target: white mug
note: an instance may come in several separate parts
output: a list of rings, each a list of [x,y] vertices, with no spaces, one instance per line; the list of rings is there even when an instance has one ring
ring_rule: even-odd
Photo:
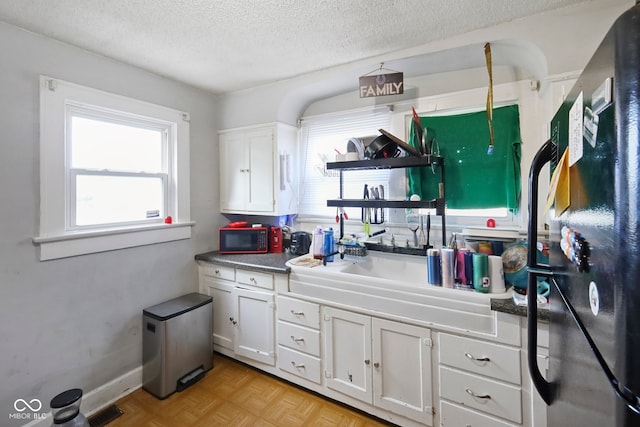
[[[488,258],[489,268],[489,275],[491,282],[491,286],[490,293],[503,293],[506,291],[505,286],[504,273],[503,269],[503,265],[501,256],[491,255]]]

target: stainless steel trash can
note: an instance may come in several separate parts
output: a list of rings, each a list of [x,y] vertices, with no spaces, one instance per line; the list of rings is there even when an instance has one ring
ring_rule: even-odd
[[[196,293],[191,293],[148,308],[143,310],[143,389],[159,398],[164,399],[176,391],[180,391],[202,378],[213,366],[212,341],[212,320],[213,316],[212,297]]]

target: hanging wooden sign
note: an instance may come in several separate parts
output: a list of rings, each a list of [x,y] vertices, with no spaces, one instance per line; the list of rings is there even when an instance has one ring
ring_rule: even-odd
[[[359,79],[359,88],[360,98],[362,98],[403,94],[404,89],[403,74],[402,72],[395,72],[393,73],[361,76]]]

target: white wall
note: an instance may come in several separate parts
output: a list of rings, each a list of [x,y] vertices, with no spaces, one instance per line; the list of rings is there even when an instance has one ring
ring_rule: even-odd
[[[0,425],[16,425],[8,418],[16,399],[40,399],[47,411],[51,397],[69,388],[80,387],[87,393],[140,366],[142,359],[141,315],[144,308],[188,292],[197,291],[197,267],[193,258],[195,254],[215,249],[217,242],[215,231],[224,219],[218,214],[217,126],[215,119],[218,112],[216,98],[201,91],[43,37],[0,23],[0,243]],[[31,241],[38,231],[39,205],[39,73],[80,84],[189,112],[191,116],[191,214],[195,223],[191,239],[39,263],[38,249]]]
[[[616,18],[635,4],[635,0],[595,0],[486,28],[402,51],[344,65],[272,84],[227,94],[220,97],[220,127],[224,129],[276,121],[294,124],[314,102],[345,94],[357,94],[358,77],[369,72],[382,62],[389,68],[405,72],[405,77],[419,77],[426,84],[413,92],[415,98],[443,92],[439,88],[471,88],[466,80],[437,80],[422,76],[415,68],[416,63],[425,64],[431,59],[440,60],[443,56],[449,59],[442,64],[441,71],[450,71],[457,55],[445,55],[460,51],[468,55],[467,47],[477,45],[481,49],[483,42],[491,42],[502,48],[495,51],[493,57],[495,65],[520,65],[517,75],[521,78],[533,77],[542,81],[551,76],[583,68]],[[386,101],[372,98],[364,100],[352,96],[336,109],[348,109],[354,106],[370,106]],[[484,67],[484,56],[479,54],[470,68]],[[438,72],[436,67],[429,65],[430,74]],[[459,60],[469,69],[469,61]]]

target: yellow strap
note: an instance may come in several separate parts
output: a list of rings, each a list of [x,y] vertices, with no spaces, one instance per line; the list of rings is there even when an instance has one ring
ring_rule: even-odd
[[[490,43],[485,43],[484,48],[486,62],[489,78],[489,82],[486,105],[486,110],[489,129],[490,136],[490,140],[488,150],[488,155],[491,155],[493,152],[494,140],[494,130],[492,118],[493,114],[493,88],[492,69],[492,65],[491,50]]]

